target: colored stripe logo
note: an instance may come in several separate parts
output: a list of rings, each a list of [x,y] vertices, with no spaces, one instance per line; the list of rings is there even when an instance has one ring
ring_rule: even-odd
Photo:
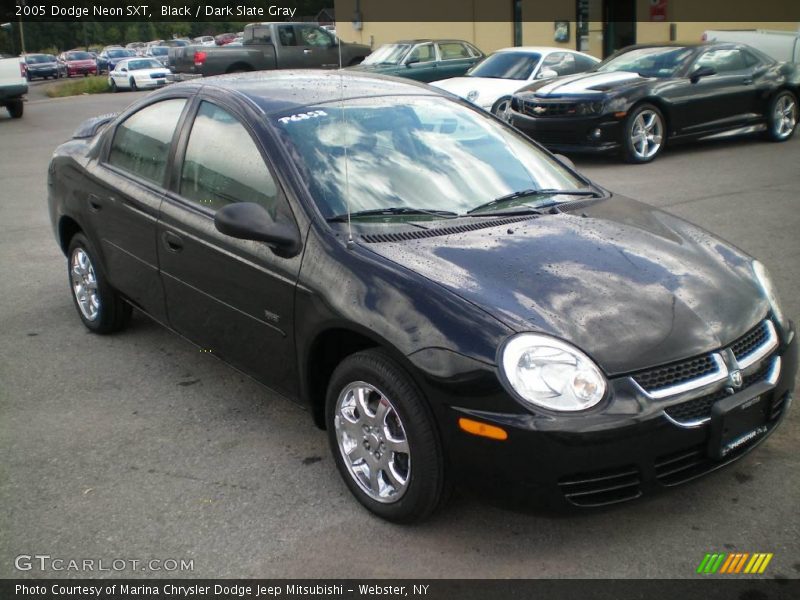
[[[763,574],[772,558],[774,553],[706,553],[703,559],[695,571],[699,574]]]

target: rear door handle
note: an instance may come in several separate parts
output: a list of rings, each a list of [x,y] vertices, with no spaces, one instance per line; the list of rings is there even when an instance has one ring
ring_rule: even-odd
[[[180,252],[183,248],[183,242],[181,238],[176,234],[169,231],[165,231],[162,235],[162,239],[164,243],[168,250],[175,253]]]
[[[89,208],[92,212],[96,212],[101,211],[103,207],[101,202],[99,198],[94,194],[89,194],[88,199]]]

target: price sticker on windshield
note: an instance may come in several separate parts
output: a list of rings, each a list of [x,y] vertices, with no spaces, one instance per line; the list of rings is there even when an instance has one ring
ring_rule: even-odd
[[[278,119],[278,122],[285,125],[286,123],[301,121],[314,118],[318,118],[324,116],[328,116],[326,112],[322,110],[316,110],[303,113],[299,113],[289,116]]]

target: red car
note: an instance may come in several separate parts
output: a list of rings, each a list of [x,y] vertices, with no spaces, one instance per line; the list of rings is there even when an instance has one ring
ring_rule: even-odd
[[[62,53],[59,57],[59,61],[66,65],[67,76],[82,75],[86,76],[90,74],[95,75],[98,73],[96,57],[89,52],[81,51],[69,51]]]

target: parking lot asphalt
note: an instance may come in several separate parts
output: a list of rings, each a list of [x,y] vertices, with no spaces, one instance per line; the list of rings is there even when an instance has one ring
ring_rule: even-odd
[[[797,504],[800,476],[800,416],[797,405],[782,426],[765,444],[735,465],[669,492],[602,512],[563,517],[503,508],[459,490],[444,511],[422,526],[397,527],[371,516],[352,499],[336,471],[323,433],[314,427],[308,414],[137,313],[128,331],[105,337],[87,333],[77,315],[68,291],[65,259],[54,241],[46,209],[46,168],[53,149],[85,118],[121,109],[140,96],[130,93],[49,100],[38,92],[30,97],[21,121],[0,114],[0,484],[0,577],[89,577],[92,572],[14,570],[15,556],[40,554],[71,560],[193,560],[193,571],[112,571],[93,575],[219,577],[528,577],[691,578],[706,551],[773,552],[765,577],[800,577],[800,522]],[[753,138],[672,148],[651,165],[629,166],[610,158],[574,158],[578,168],[612,190],[642,200],[700,224],[762,260],[774,274],[788,316],[800,318],[800,135],[778,145]]]

